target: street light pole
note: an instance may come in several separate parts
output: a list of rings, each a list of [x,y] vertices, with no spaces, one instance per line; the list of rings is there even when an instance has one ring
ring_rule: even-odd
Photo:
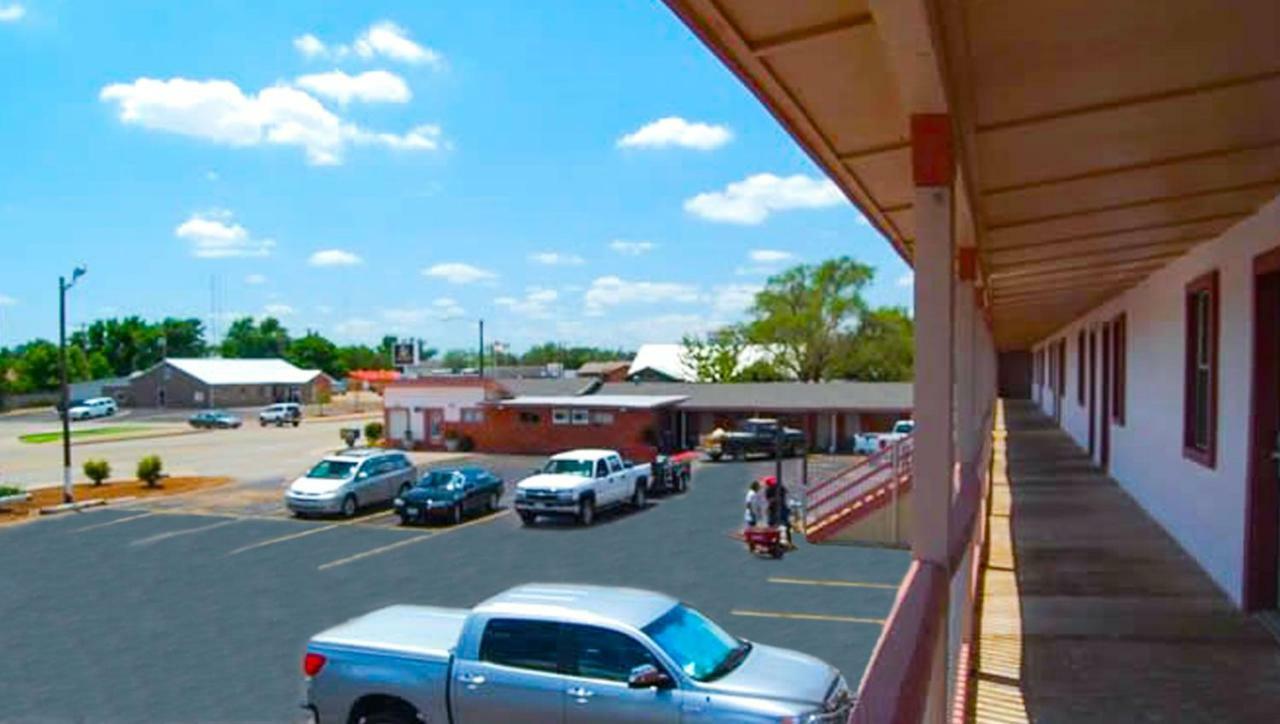
[[[74,502],[72,479],[70,440],[69,411],[70,394],[69,389],[66,338],[66,293],[87,270],[83,265],[74,269],[70,282],[66,281],[65,277],[59,277],[59,354],[61,414],[63,453],[63,476],[62,495],[64,504]]]

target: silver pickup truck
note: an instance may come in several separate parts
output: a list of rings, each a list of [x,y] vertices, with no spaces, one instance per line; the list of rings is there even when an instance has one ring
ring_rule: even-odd
[[[790,722],[813,724],[844,722],[852,704],[845,680],[833,666],[801,653],[736,639],[695,610],[666,595],[639,590],[577,585],[529,584],[513,588],[467,610],[401,605],[378,610],[320,633],[309,642],[304,657],[305,707],[316,722],[379,724],[506,722],[554,723],[607,722],[611,724],[723,722]]]

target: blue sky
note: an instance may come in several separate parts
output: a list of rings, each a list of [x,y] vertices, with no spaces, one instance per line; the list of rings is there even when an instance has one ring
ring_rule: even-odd
[[[609,2],[184,3],[0,1],[0,346],[56,334],[56,277],[85,262],[90,274],[71,292],[72,325],[109,315],[188,316],[226,317],[275,313],[295,334],[311,328],[343,341],[374,341],[385,332],[418,337],[442,348],[471,344],[476,318],[484,317],[488,336],[520,348],[545,340],[635,347],[734,321],[768,274],[789,264],[847,253],[878,268],[872,302],[909,305],[908,269],[740,83],[656,0]]]

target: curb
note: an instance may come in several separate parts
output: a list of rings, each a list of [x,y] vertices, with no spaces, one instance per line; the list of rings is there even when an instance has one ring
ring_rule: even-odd
[[[90,508],[107,506],[133,502],[137,500],[137,496],[125,496],[117,498],[107,499],[97,498],[45,507],[39,509],[39,515],[50,515]]]
[[[71,444],[73,447],[78,446],[110,443],[126,441],[152,439],[183,436],[197,434],[204,434],[211,431],[194,429],[180,429],[178,430],[159,431],[151,433],[144,433],[135,435],[107,436],[96,438],[90,438],[78,441],[73,440]]]

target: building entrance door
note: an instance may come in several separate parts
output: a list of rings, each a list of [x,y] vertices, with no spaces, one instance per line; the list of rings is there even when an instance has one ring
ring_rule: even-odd
[[[442,410],[438,409],[428,409],[426,412],[429,440],[431,444],[436,445],[442,444],[444,440],[443,421],[444,416]]]
[[[1280,606],[1280,487],[1280,247],[1255,259],[1253,364],[1248,497],[1246,512],[1247,517],[1244,597],[1246,609],[1275,611]]]

